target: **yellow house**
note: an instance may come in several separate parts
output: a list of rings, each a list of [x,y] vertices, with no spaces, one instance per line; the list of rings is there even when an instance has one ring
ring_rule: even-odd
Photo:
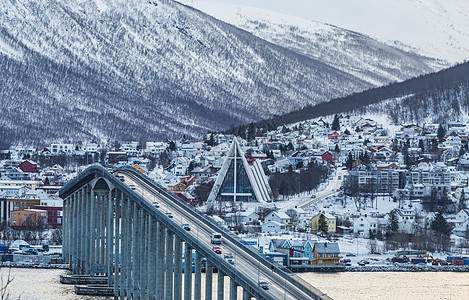
[[[142,173],[142,174],[146,174],[145,168],[144,170],[141,166],[140,166],[137,164],[136,164],[132,167],[134,168],[138,171]]]
[[[338,265],[340,258],[340,251],[338,243],[330,243],[326,242],[324,243],[315,243],[313,249],[313,257],[312,264],[321,265]]]
[[[327,213],[319,213],[312,218],[311,225],[311,232],[314,233],[318,233],[319,229],[319,220],[321,215],[325,215],[324,216],[328,225],[328,229],[327,233],[335,233],[336,231],[336,218],[333,216]]]

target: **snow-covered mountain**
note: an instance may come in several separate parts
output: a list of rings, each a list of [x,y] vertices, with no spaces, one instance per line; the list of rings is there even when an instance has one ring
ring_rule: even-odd
[[[0,7],[0,141],[29,141],[42,142],[76,140],[138,139],[143,136],[151,139],[179,136],[183,134],[198,135],[209,130],[220,130],[236,124],[249,122],[350,94],[374,86],[358,73],[345,72],[318,59],[273,44],[191,8],[170,0],[6,0]],[[403,78],[413,72],[420,74],[432,69],[422,60],[417,59],[402,71]]]
[[[223,20],[233,20],[233,16],[238,10],[244,14],[246,6],[294,16],[306,20],[312,20],[336,26],[365,34],[401,48],[407,48],[423,55],[442,59],[454,63],[469,59],[469,1],[465,0],[330,0],[233,0],[180,0]]]
[[[295,51],[302,54],[319,60],[333,67],[363,79],[372,84],[378,86],[397,81],[402,81],[421,74],[439,70],[450,65],[443,61],[420,56],[412,52],[404,51],[394,46],[390,46],[362,34],[330,25],[257,8],[223,3],[214,3],[194,1],[194,6],[222,20],[252,33],[257,36],[273,43]],[[190,4],[191,0],[180,0],[184,3]]]

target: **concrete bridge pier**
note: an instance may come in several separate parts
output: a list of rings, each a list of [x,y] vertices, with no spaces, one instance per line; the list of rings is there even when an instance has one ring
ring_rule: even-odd
[[[192,249],[190,245],[186,243],[185,243],[184,264],[184,300],[189,299],[191,299],[192,287]]]
[[[230,300],[237,300],[237,284],[235,280],[234,279],[230,277]]]
[[[205,274],[206,280],[205,293],[205,300],[212,300],[212,295],[213,275],[213,264],[211,261],[207,260],[206,261],[206,270]]]
[[[156,267],[156,287],[157,291],[156,296],[156,300],[160,300],[164,299],[165,275],[165,237],[166,239],[165,232],[165,226],[161,222],[157,222],[157,244],[156,249],[157,247],[156,260],[157,260]]]
[[[224,273],[220,270],[218,270],[218,274],[217,291],[217,300],[224,300]]]
[[[195,272],[194,288],[194,299],[197,300],[201,300],[201,255],[199,251],[195,251]]]
[[[249,300],[251,299],[251,295],[249,293],[246,289],[243,289],[243,300]]]
[[[173,297],[174,295],[174,300],[181,300],[182,298],[182,240],[179,236],[175,236],[174,247],[174,292]]]
[[[173,298],[173,268],[174,256],[173,249],[174,249],[173,234],[169,229],[166,229],[166,268],[165,273],[166,271],[165,286],[165,299],[168,300],[172,300]]]

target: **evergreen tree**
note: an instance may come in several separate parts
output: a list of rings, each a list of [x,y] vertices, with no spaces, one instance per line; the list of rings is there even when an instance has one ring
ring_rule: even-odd
[[[445,130],[441,124],[440,124],[437,131],[437,135],[439,143],[442,143],[443,141],[443,139],[446,133]]]
[[[328,232],[328,226],[327,221],[324,215],[322,213],[319,218],[318,225],[318,231],[325,234],[326,233]]]
[[[348,155],[346,162],[346,166],[348,170],[351,170],[353,166],[353,161],[354,161],[352,152],[349,152]]]
[[[174,141],[170,141],[169,145],[169,149],[172,151],[175,151],[176,149],[176,145]]]
[[[347,128],[344,132],[345,135],[350,135],[351,134],[349,130]]]
[[[418,147],[422,150],[420,151],[425,152],[425,147],[422,139],[420,139],[419,142]]]
[[[391,211],[389,223],[389,230],[392,234],[393,233],[397,232],[399,227],[398,223],[398,219],[396,210],[395,209]]]
[[[340,149],[338,145],[339,144],[336,144],[334,152],[335,150],[336,153],[340,153]]]
[[[466,209],[466,205],[465,201],[466,202],[464,189],[463,188],[460,196],[458,207],[458,210]]]
[[[450,225],[449,225],[441,212],[439,212],[435,217],[431,224],[431,229],[435,231],[437,233],[441,234],[445,236],[449,236],[451,232],[451,228]]]
[[[340,130],[340,123],[338,115],[336,114],[334,117],[333,121],[331,125],[331,130],[337,131]]]

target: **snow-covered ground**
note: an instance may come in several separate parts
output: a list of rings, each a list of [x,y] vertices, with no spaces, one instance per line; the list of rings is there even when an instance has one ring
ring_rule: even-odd
[[[422,54],[443,59],[452,63],[460,62],[469,58],[469,1],[465,0],[334,0],[327,1],[313,0],[292,0],[288,1],[278,0],[179,0],[179,2],[192,6],[229,23],[235,21],[236,14],[249,12],[249,7],[253,7],[293,16],[304,19],[322,22],[369,35],[387,43],[402,48],[410,48]]]

